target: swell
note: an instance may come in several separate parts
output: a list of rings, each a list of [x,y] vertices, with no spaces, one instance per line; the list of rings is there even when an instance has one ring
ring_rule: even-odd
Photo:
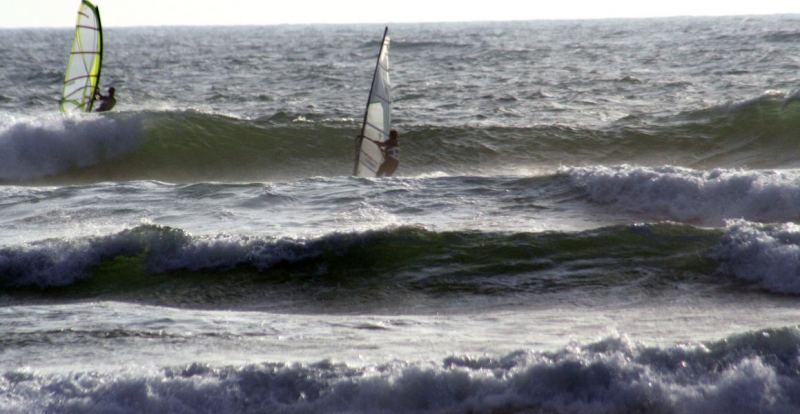
[[[715,276],[718,269],[738,256],[720,249],[713,258],[707,257],[721,237],[720,231],[667,223],[647,225],[618,226],[577,233],[498,233],[471,231],[435,232],[412,226],[353,233],[335,233],[312,239],[274,239],[236,235],[192,236],[179,229],[149,225],[141,226],[110,235],[70,240],[54,239],[0,249],[0,281],[4,286],[6,301],[102,298],[145,302],[171,306],[296,307],[308,300],[314,302],[379,304],[409,297],[521,297],[533,295],[559,295],[569,292],[638,296],[664,291],[681,282],[718,285],[725,289],[742,283]],[[763,285],[778,291],[792,286]]]
[[[800,411],[800,331],[792,327],[745,333],[714,342],[658,348],[637,344],[624,337],[611,337],[594,343],[576,344],[551,352],[520,350],[506,355],[475,357],[457,354],[440,361],[422,362],[390,361],[380,365],[361,367],[327,361],[308,364],[265,363],[217,367],[201,363],[151,370],[141,369],[122,372],[78,372],[47,374],[20,370],[5,372],[0,377],[0,397],[6,412],[111,412],[126,413],[149,412],[204,412],[365,413],[438,413],[442,412],[547,413],[646,412],[651,413],[786,413]]]
[[[729,221],[724,229],[718,230],[668,223],[615,226],[580,232],[513,233],[466,231],[435,232],[419,227],[397,227],[362,232],[334,233],[311,239],[265,238],[236,235],[194,236],[175,228],[145,225],[108,235],[76,239],[52,239],[0,249],[0,277],[4,301],[98,298],[151,302],[171,306],[238,306],[264,303],[266,298],[275,299],[274,306],[294,306],[305,299],[347,303],[354,302],[375,303],[402,299],[405,295],[455,298],[467,296],[516,297],[589,293],[598,297],[646,297],[673,289],[678,284],[687,283],[721,292],[756,291],[795,295],[800,293],[800,227],[794,223],[762,224],[742,220]]]
[[[349,175],[353,155],[353,138],[358,130],[357,122],[311,115],[279,113],[267,119],[247,120],[191,111],[122,113],[105,117],[32,119],[10,121],[0,128],[0,153],[3,158],[0,179],[5,181],[54,183],[149,179],[177,182],[295,179],[303,177]],[[399,126],[402,134],[403,157],[400,174],[411,175],[442,172],[452,174],[513,173],[521,168],[630,162],[645,165],[673,164],[698,168],[747,166],[765,168],[797,166],[795,133],[800,127],[800,105],[772,95],[766,95],[750,101],[710,108],[669,117],[631,116],[599,129],[552,125],[528,127],[452,127],[419,125]]]

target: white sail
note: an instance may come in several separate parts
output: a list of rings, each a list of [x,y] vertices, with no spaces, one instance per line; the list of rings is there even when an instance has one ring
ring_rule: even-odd
[[[75,35],[67,66],[60,107],[61,112],[73,112],[77,111],[90,112],[92,108],[99,83],[103,49],[102,28],[98,8],[87,0],[83,0],[78,12]]]
[[[361,133],[356,142],[356,151],[354,176],[375,177],[378,169],[384,161],[383,150],[372,141],[382,142],[388,140],[389,132],[391,128],[391,103],[389,69],[389,44],[388,29],[386,27],[381,45],[368,101]]]

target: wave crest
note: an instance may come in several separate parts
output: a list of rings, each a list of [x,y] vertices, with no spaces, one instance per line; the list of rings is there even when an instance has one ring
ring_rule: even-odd
[[[229,269],[239,266],[250,266],[256,269],[267,269],[279,263],[300,261],[321,254],[324,246],[329,244],[337,248],[345,248],[352,237],[335,234],[313,241],[282,239],[263,239],[240,236],[225,235],[193,237],[179,229],[152,225],[144,225],[110,235],[74,240],[55,239],[38,242],[25,246],[0,249],[0,273],[8,286],[24,287],[29,286],[48,287],[67,286],[90,276],[92,270],[103,263],[119,257],[140,256],[145,257],[148,273],[160,273],[178,270]]]
[[[104,161],[115,160],[130,152],[139,145],[142,132],[141,120],[138,116],[111,118],[98,116],[74,117],[59,117],[29,118],[14,121],[0,126],[0,181],[19,181],[48,176],[88,167]]]
[[[354,137],[360,127],[355,119],[326,117],[318,114],[277,113],[270,117],[249,120],[190,111],[117,113],[104,116],[13,121],[0,128],[0,156],[6,161],[0,169],[0,179],[22,181],[45,177],[46,182],[84,182],[149,179],[175,182],[269,180],[348,175],[352,167]],[[524,127],[400,125],[404,154],[400,174],[426,174],[441,171],[452,174],[507,174],[528,168],[632,162],[642,165],[662,165],[666,159],[673,164],[705,168],[741,166],[773,168],[796,165],[795,131],[800,129],[800,107],[774,94],[767,94],[752,100],[710,108],[669,117],[631,116],[599,129],[550,125]]]
[[[574,185],[584,190],[593,202],[613,205],[624,210],[645,215],[650,218],[675,220],[713,225],[722,225],[726,219],[742,218],[753,221],[781,221],[800,217],[800,173],[795,170],[749,170],[727,169],[699,170],[670,166],[652,168],[623,165],[612,167],[603,166],[563,168],[559,171],[570,177]]]
[[[718,245],[711,251],[711,256],[720,262],[720,272],[755,284],[763,288],[777,293],[792,294],[800,294],[800,226],[794,223],[772,224],[759,224],[738,220],[729,223],[725,234]]]
[[[292,284],[302,287],[311,280],[318,284],[349,284],[349,289],[382,290],[385,283],[374,284],[376,280],[390,281],[391,286],[402,286],[410,291],[497,294],[505,292],[547,292],[591,286],[612,286],[620,281],[618,277],[607,275],[610,267],[623,274],[622,267],[634,266],[638,269],[650,262],[656,269],[666,259],[674,259],[677,268],[696,266],[696,252],[716,241],[717,233],[674,224],[659,224],[612,227],[579,233],[490,233],[475,231],[436,232],[417,227],[397,227],[363,232],[335,233],[312,239],[264,238],[236,235],[192,236],[179,229],[150,225],[145,225],[113,234],[73,240],[54,239],[0,249],[0,281],[9,288],[69,286],[97,274],[111,288],[118,286],[125,274],[145,272],[142,276],[178,271],[201,272],[211,270],[224,272],[241,268],[262,273],[289,267]],[[102,268],[125,257],[135,258],[137,263],[123,263],[123,267]],[[650,275],[632,271],[627,273],[633,278]],[[146,278],[155,286],[159,278]],[[596,267],[586,266],[596,261]]]
[[[795,327],[754,332],[700,345],[654,348],[636,344],[621,336],[586,345],[576,344],[555,352],[520,351],[499,357],[452,356],[441,363],[390,362],[381,366],[356,367],[324,361],[313,364],[254,364],[241,367],[214,367],[202,364],[140,372],[47,374],[7,372],[0,376],[0,394],[9,412],[113,412],[124,413],[151,412],[206,412],[367,413],[510,412],[583,413],[611,412],[754,413],[786,413],[800,410],[800,334]]]

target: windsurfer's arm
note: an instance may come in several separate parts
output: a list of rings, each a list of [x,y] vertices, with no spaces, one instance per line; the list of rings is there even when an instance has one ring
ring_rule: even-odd
[[[370,138],[363,135],[356,136],[359,138],[365,139],[379,146],[384,146],[387,145],[383,142],[374,140]]]

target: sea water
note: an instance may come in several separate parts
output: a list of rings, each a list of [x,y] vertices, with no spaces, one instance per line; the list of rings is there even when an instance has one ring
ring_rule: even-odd
[[[0,412],[139,413],[143,412],[496,413],[788,413],[800,411],[800,133],[800,103],[792,99],[800,83],[800,16],[404,25],[390,26],[394,128],[399,130],[403,157],[396,178],[368,179],[349,175],[383,26],[107,28],[101,87],[116,87],[118,104],[111,114],[59,115],[58,102],[72,32],[65,29],[3,30],[0,46]]]

